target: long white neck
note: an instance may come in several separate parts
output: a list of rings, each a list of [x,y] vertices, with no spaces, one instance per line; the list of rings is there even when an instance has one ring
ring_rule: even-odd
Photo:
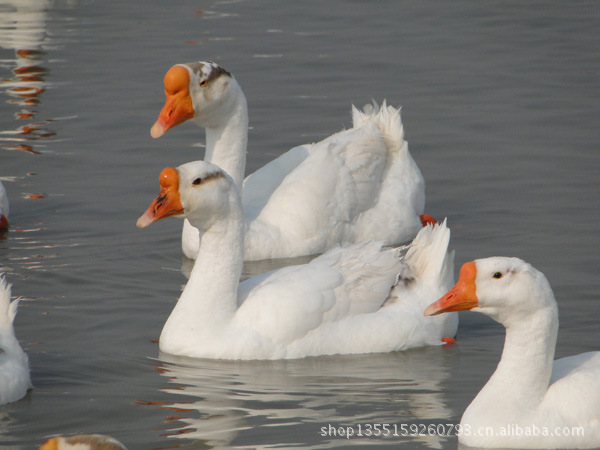
[[[248,134],[248,114],[246,98],[236,82],[232,87],[234,93],[222,108],[226,113],[216,115],[224,120],[199,119],[194,122],[198,125],[206,128],[206,146],[205,161],[211,162],[227,172],[233,179],[240,191],[243,183],[245,169]]]
[[[506,335],[504,347],[501,359],[496,370],[490,379],[471,404],[463,417],[463,422],[467,422],[478,418],[489,417],[497,414],[503,417],[512,416],[515,422],[517,417],[530,411],[541,403],[547,390],[552,371],[555,348],[558,330],[558,316],[557,307],[553,305],[534,313],[525,320],[515,320],[508,324],[504,323],[506,330]]]
[[[198,345],[198,339],[215,339],[221,329],[231,321],[237,309],[237,291],[242,270],[244,249],[244,227],[241,209],[239,205],[228,216],[201,230],[200,250],[189,279],[180,298],[164,326],[160,340],[161,350],[170,353],[178,353],[181,345]],[[195,226],[200,225],[190,218],[190,222]]]

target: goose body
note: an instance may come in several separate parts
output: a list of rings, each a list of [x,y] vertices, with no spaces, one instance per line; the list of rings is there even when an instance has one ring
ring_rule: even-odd
[[[600,352],[590,352],[553,361],[558,329],[558,310],[551,287],[542,273],[518,258],[494,257],[467,263],[461,269],[459,281],[445,296],[427,308],[425,314],[430,315],[468,309],[488,315],[506,327],[506,336],[502,357],[495,372],[466,410],[461,420],[461,427],[469,432],[458,437],[460,442],[472,447],[533,448],[600,448]]]
[[[0,275],[0,405],[16,401],[24,397],[27,391],[32,388],[28,362],[28,357],[22,349],[15,335],[13,325],[14,319],[16,315],[19,301],[18,299],[11,302],[11,286],[5,281],[4,277]]]
[[[5,188],[0,180],[0,230],[7,229],[9,225],[8,220],[9,210],[9,206],[8,197],[6,193]]]
[[[422,316],[425,306],[452,285],[453,254],[447,251],[450,233],[445,224],[424,227],[401,257],[399,249],[383,249],[380,241],[334,247],[308,264],[287,267],[256,276],[239,283],[243,262],[245,226],[239,193],[232,178],[216,166],[202,160],[167,169],[161,173],[161,193],[138,220],[138,227],[144,227],[159,219],[175,215],[185,217],[201,231],[201,247],[187,284],[160,335],[160,348],[164,353],[193,357],[233,359],[281,359],[332,354],[386,352],[439,343],[442,338],[454,336],[457,326],[456,314],[438,321]]]
[[[399,110],[387,105],[368,105],[362,110],[353,107],[353,127],[335,134],[317,143],[295,147],[250,175],[244,181],[248,125],[248,115],[246,99],[239,84],[229,72],[212,62],[196,62],[176,65],[168,71],[164,81],[167,100],[152,130],[152,136],[159,137],[170,128],[189,120],[206,130],[206,161],[213,163],[230,175],[242,193],[244,220],[247,225],[244,256],[245,260],[256,260],[318,254],[337,244],[381,240],[386,246],[409,241],[419,231],[425,202],[424,181],[420,171],[410,154],[405,140]],[[185,255],[194,259],[198,253],[199,232],[186,221],[182,236],[182,247]]]

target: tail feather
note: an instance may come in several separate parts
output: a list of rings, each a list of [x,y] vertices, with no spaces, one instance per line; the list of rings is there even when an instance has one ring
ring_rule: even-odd
[[[428,225],[422,228],[411,243],[405,256],[404,261],[411,270],[414,277],[427,282],[432,282],[443,284],[452,282],[454,269],[453,265],[454,259],[454,251],[449,252],[448,248],[450,237],[450,231],[446,224],[447,220],[446,219],[440,224]]]
[[[385,137],[387,146],[390,151],[400,151],[405,145],[403,125],[401,119],[401,108],[396,108],[392,106],[388,106],[385,99],[380,108],[374,100],[371,104],[365,105],[362,110],[352,106],[353,127],[357,127],[366,123],[370,120],[375,120],[379,128]]]
[[[4,323],[7,324],[12,324],[16,316],[18,307],[19,300],[18,299],[12,302],[11,301],[11,284],[8,283],[3,275],[0,274],[0,324]]]
[[[372,119],[374,115],[374,111],[379,109],[377,104],[374,100],[372,104],[367,104],[363,106],[362,110],[358,108],[354,105],[352,105],[352,117],[353,127],[356,128],[363,125],[371,119]]]

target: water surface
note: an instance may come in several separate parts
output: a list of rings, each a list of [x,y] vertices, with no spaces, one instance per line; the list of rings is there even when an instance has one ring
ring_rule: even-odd
[[[11,230],[0,242],[0,266],[14,286],[12,294],[24,297],[16,323],[17,334],[30,357],[34,390],[21,402],[0,407],[0,441],[5,448],[32,449],[53,433],[96,432],[111,434],[133,448],[319,448],[378,445],[394,448],[457,448],[456,437],[416,436],[382,438],[321,436],[322,426],[355,427],[371,423],[408,424],[454,424],[496,366],[504,337],[502,327],[474,313],[462,313],[457,345],[450,348],[431,348],[384,355],[339,356],[270,362],[189,361],[163,357],[155,341],[185,282],[179,241],[181,222],[172,219],[138,231],[134,223],[157,193],[159,170],[203,157],[203,132],[189,123],[154,141],[148,132],[163,104],[162,76],[173,63],[214,59],[235,75],[248,97],[251,124],[247,169],[249,173],[292,146],[320,139],[351,124],[349,107],[377,100],[401,107],[409,147],[427,182],[427,212],[438,218],[448,217],[457,267],[467,260],[492,255],[520,256],[545,273],[555,290],[562,317],[557,356],[598,349],[599,180],[600,52],[597,28],[600,12],[594,2],[505,2],[497,5],[477,2],[311,1],[293,3],[236,1],[105,2],[93,1],[0,1],[0,173],[11,200]],[[246,267],[247,274],[264,270],[265,264]]]

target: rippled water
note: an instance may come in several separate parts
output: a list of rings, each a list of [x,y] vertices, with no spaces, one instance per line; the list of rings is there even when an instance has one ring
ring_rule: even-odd
[[[432,348],[392,354],[312,358],[298,361],[244,362],[176,360],[159,355],[156,340],[185,280],[179,242],[180,222],[172,220],[138,231],[134,222],[156,194],[159,170],[202,157],[203,133],[188,123],[155,141],[148,132],[163,104],[162,75],[174,63],[213,58],[236,75],[248,98],[251,124],[247,170],[251,171],[295,144],[316,141],[350,124],[350,105],[385,99],[402,107],[407,140],[427,182],[427,213],[449,218],[457,267],[474,258],[499,254],[522,257],[547,274],[559,302],[561,321],[557,357],[598,349],[599,180],[600,53],[597,28],[600,12],[594,2],[404,2],[315,1],[299,2],[202,1],[134,2],[0,0],[0,174],[11,200],[11,230],[0,242],[0,267],[14,285],[13,294],[24,297],[16,323],[17,334],[30,357],[34,389],[23,401],[0,407],[0,442],[4,448],[32,449],[53,433],[100,432],[115,436],[132,448],[278,447],[317,448],[376,445],[406,448],[456,448],[456,437],[414,436],[388,438],[321,436],[322,427],[355,427],[375,423],[424,425],[458,423],[465,407],[491,374],[502,347],[503,329],[486,318],[470,313],[462,314],[457,346]],[[263,271],[270,263],[246,266],[247,274]]]

